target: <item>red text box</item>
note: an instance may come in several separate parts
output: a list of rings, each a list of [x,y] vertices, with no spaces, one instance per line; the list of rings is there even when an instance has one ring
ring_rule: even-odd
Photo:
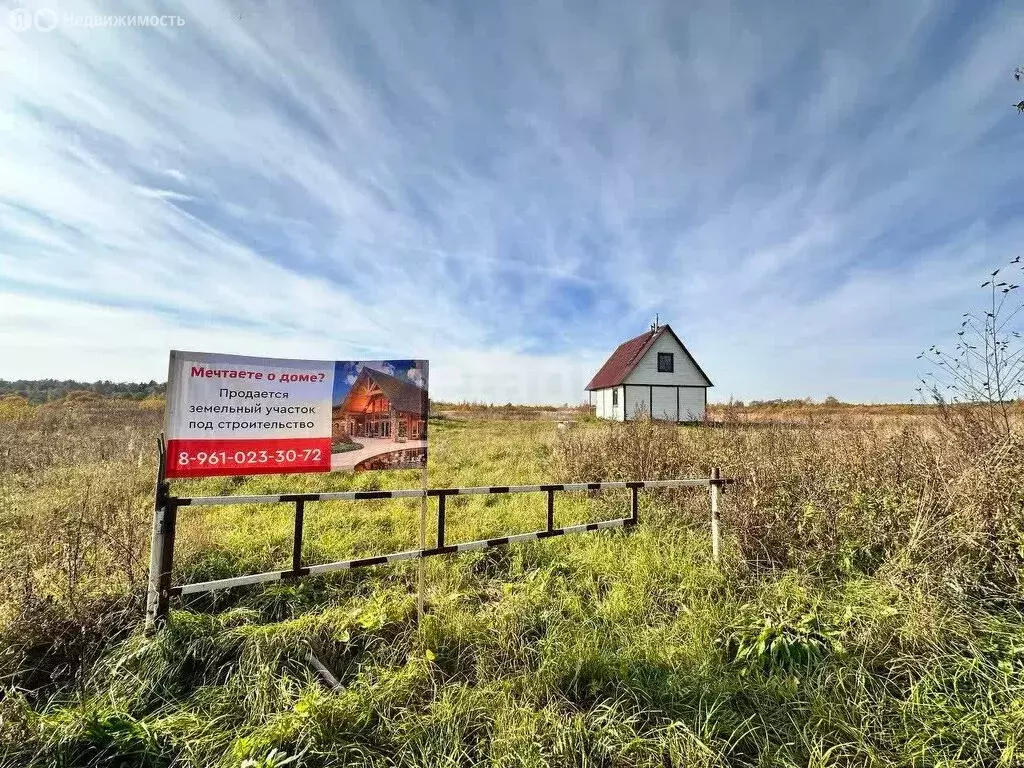
[[[172,439],[167,442],[166,475],[168,479],[236,475],[320,472],[330,472],[332,438],[268,438],[264,439]]]

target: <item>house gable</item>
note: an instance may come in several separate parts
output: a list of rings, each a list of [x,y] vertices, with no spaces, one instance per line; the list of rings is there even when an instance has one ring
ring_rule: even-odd
[[[665,325],[620,344],[584,389],[594,391],[625,384],[692,386],[709,387],[713,384],[670,326]],[[674,374],[659,373],[657,369],[657,351],[670,352],[674,355]],[[646,369],[649,364],[652,375],[640,374],[638,378],[633,377],[638,369]]]
[[[710,387],[712,383],[679,339],[668,326],[663,326],[664,332],[657,335],[648,346],[646,350],[636,362],[624,380],[625,385],[653,385]],[[663,372],[658,369],[658,353],[672,354],[673,372]]]

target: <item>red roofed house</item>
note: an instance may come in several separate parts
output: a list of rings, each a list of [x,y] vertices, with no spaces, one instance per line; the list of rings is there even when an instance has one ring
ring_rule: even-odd
[[[670,327],[655,323],[649,331],[619,345],[586,387],[598,417],[624,421],[641,417],[681,422],[702,420],[705,414],[708,388],[714,385]]]

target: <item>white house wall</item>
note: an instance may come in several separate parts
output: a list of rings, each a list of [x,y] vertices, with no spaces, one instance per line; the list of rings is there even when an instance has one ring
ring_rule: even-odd
[[[647,386],[633,386],[625,385],[626,392],[627,408],[625,415],[626,419],[631,420],[635,418],[638,412],[644,416],[648,416],[650,407],[649,400],[650,388]]]
[[[620,387],[597,390],[591,392],[591,398],[595,408],[595,415],[599,418],[622,420],[623,408],[623,388]],[[613,391],[618,390],[618,403],[613,405]]]
[[[652,414],[650,403],[653,394],[653,418],[670,421],[698,421],[704,419],[706,406],[706,387],[665,387],[637,385],[631,385],[593,391],[592,396],[596,417],[617,420],[632,419],[636,416],[638,407],[642,416],[646,417]],[[612,405],[613,390],[618,390],[618,404]]]
[[[653,396],[653,404],[652,417],[656,419],[675,421],[677,420],[678,399],[677,398],[677,387],[652,387],[651,392]]]
[[[680,411],[679,421],[695,421],[702,420],[705,414],[706,396],[707,389],[702,387],[696,388],[692,388],[680,387],[678,392]]]
[[[681,346],[670,332],[664,332],[639,362],[636,367],[625,380],[626,385],[674,385],[707,386],[711,383],[703,376]],[[658,352],[668,352],[674,354],[674,373],[660,373],[657,369]],[[633,416],[633,410],[630,406],[629,417]]]
[[[666,387],[635,385],[625,386],[627,402],[626,419],[632,420],[637,416],[638,410],[642,418],[651,416],[655,419],[671,421],[698,421],[704,419],[706,403],[706,387]],[[609,413],[608,418],[622,419],[622,410],[617,408],[613,414]],[[652,395],[654,407],[652,412],[650,404]]]

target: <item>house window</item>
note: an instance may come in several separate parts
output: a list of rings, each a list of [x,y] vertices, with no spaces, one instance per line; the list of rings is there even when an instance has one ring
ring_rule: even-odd
[[[669,353],[659,352],[657,360],[657,368],[658,372],[670,373],[674,373],[674,358],[673,353]]]
[[[612,398],[612,403],[613,407],[618,405],[618,391],[617,389],[613,389]]]

